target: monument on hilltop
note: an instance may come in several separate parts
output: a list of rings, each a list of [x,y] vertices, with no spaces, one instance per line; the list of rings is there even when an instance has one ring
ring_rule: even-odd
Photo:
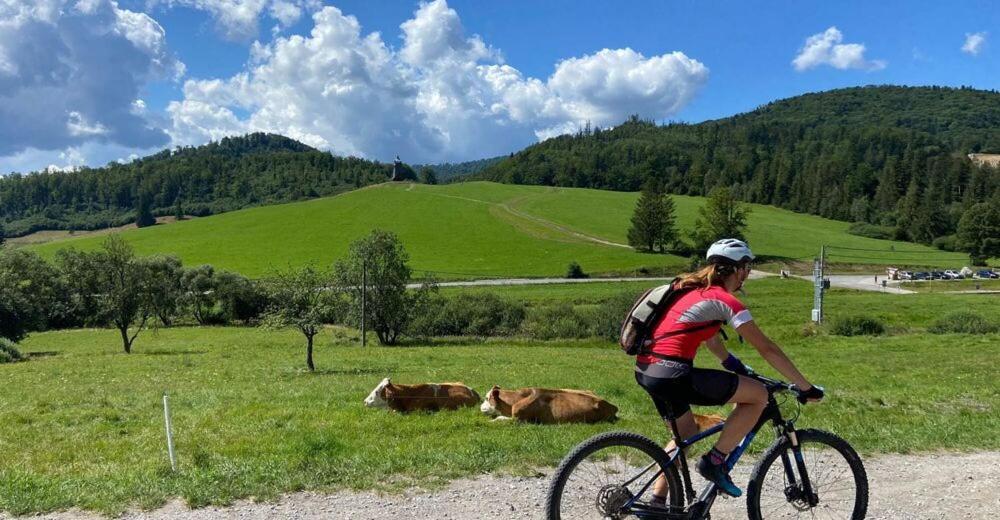
[[[403,166],[401,161],[398,155],[397,155],[394,162],[392,174],[391,181],[400,181],[405,180],[404,177],[405,176]]]

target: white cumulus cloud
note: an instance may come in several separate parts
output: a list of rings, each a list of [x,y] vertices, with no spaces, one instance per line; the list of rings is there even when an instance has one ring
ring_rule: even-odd
[[[828,65],[840,70],[853,69],[867,70],[871,71],[884,69],[887,63],[883,60],[868,60],[865,56],[866,48],[864,44],[856,43],[843,43],[843,34],[835,27],[830,27],[826,31],[809,36],[792,63],[796,71],[803,71],[823,65]]]
[[[981,52],[985,46],[987,33],[985,32],[978,32],[974,33],[967,33],[965,41],[961,48],[962,52],[975,56]]]
[[[708,67],[678,51],[649,57],[630,49],[605,49],[558,63],[549,78],[526,77],[477,35],[467,35],[457,12],[443,0],[421,4],[412,18],[401,25],[403,44],[397,51],[386,44],[379,33],[364,33],[357,19],[330,5],[312,14],[314,26],[309,35],[278,37],[268,44],[254,44],[246,71],[230,78],[191,79],[184,84],[184,98],[167,107],[172,123],[169,131],[176,144],[200,144],[206,140],[249,131],[276,131],[335,153],[386,159],[398,154],[413,162],[456,160],[500,154],[524,146],[541,137],[574,130],[588,122],[605,126],[619,123],[632,113],[654,118],[667,118],[681,110],[708,80]]]
[[[68,150],[89,141],[139,148],[167,145],[168,135],[148,122],[144,113],[136,112],[135,105],[142,89],[149,81],[173,78],[183,73],[183,65],[168,51],[163,28],[147,15],[122,9],[112,0],[39,0],[30,2],[0,1],[0,156],[13,156],[25,150]]]

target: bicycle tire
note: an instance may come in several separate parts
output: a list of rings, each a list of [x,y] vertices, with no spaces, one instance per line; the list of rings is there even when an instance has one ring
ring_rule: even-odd
[[[545,508],[547,520],[562,520],[560,511],[562,495],[569,477],[579,464],[590,455],[604,448],[619,446],[635,448],[650,456],[658,465],[667,478],[669,505],[673,507],[684,507],[684,493],[677,468],[671,462],[663,448],[648,438],[631,432],[618,431],[600,434],[580,443],[563,459],[552,478],[547,495]]]
[[[865,519],[869,496],[868,480],[863,464],[858,454],[846,441],[832,433],[822,430],[806,429],[795,432],[801,447],[810,444],[821,444],[831,448],[844,457],[851,471],[855,486],[855,502],[850,518],[854,520]],[[769,447],[753,468],[748,486],[747,501],[748,516],[752,520],[769,520],[761,514],[761,488],[767,474],[781,454],[791,448],[791,444],[787,437],[782,436]],[[778,470],[784,471],[779,463]],[[821,494],[820,498],[821,504],[823,498]]]

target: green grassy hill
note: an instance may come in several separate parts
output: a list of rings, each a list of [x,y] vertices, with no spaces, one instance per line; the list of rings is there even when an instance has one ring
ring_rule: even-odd
[[[634,273],[641,268],[676,270],[686,265],[688,260],[672,255],[639,254],[623,246],[630,216],[638,194],[584,189],[540,187],[477,182],[437,186],[414,184],[384,184],[332,197],[296,203],[248,209],[166,225],[122,232],[140,254],[171,253],[179,255],[188,266],[204,263],[258,277],[289,265],[313,264],[325,267],[346,253],[349,243],[377,227],[397,232],[409,252],[413,269],[433,271],[443,278],[479,276],[562,276],[571,260],[579,262],[587,273]],[[750,242],[758,254],[791,258],[808,258],[816,254],[823,243],[862,249],[918,251],[923,259],[949,267],[963,264],[964,255],[946,254],[914,244],[869,239],[846,234],[848,224],[754,204],[749,227]],[[57,241],[31,247],[50,257],[61,247],[97,248],[103,237],[92,236]],[[675,196],[680,229],[690,229],[703,198]],[[872,263],[897,263],[900,259],[889,253],[866,252]]]

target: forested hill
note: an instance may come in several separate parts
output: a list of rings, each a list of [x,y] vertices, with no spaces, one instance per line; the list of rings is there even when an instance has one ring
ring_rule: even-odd
[[[719,186],[731,186],[745,200],[848,221],[865,221],[894,228],[897,237],[926,242],[953,233],[963,212],[975,203],[984,201],[1000,191],[1000,173],[979,168],[967,158],[968,152],[1000,152],[1000,93],[961,88],[873,86],[828,91],[774,102],[748,113],[698,124],[670,124],[662,127],[635,117],[611,130],[591,129],[543,141],[520,152],[472,177],[511,183],[587,187],[631,191],[638,190],[647,179],[657,179],[672,193],[702,195]]]
[[[506,155],[457,163],[446,163],[423,165],[413,165],[414,170],[420,170],[424,168],[429,168],[434,171],[439,182],[447,182],[460,177],[477,173],[497,163],[506,158]]]
[[[8,236],[17,236],[43,229],[95,229],[126,224],[136,220],[136,209],[142,203],[156,215],[206,215],[257,205],[277,203],[335,194],[355,187],[386,181],[391,174],[392,165],[355,158],[336,157],[280,135],[257,133],[239,137],[227,138],[201,146],[168,150],[125,164],[112,163],[103,168],[85,168],[71,172],[40,172],[23,175],[16,174],[0,177],[0,222]]]

